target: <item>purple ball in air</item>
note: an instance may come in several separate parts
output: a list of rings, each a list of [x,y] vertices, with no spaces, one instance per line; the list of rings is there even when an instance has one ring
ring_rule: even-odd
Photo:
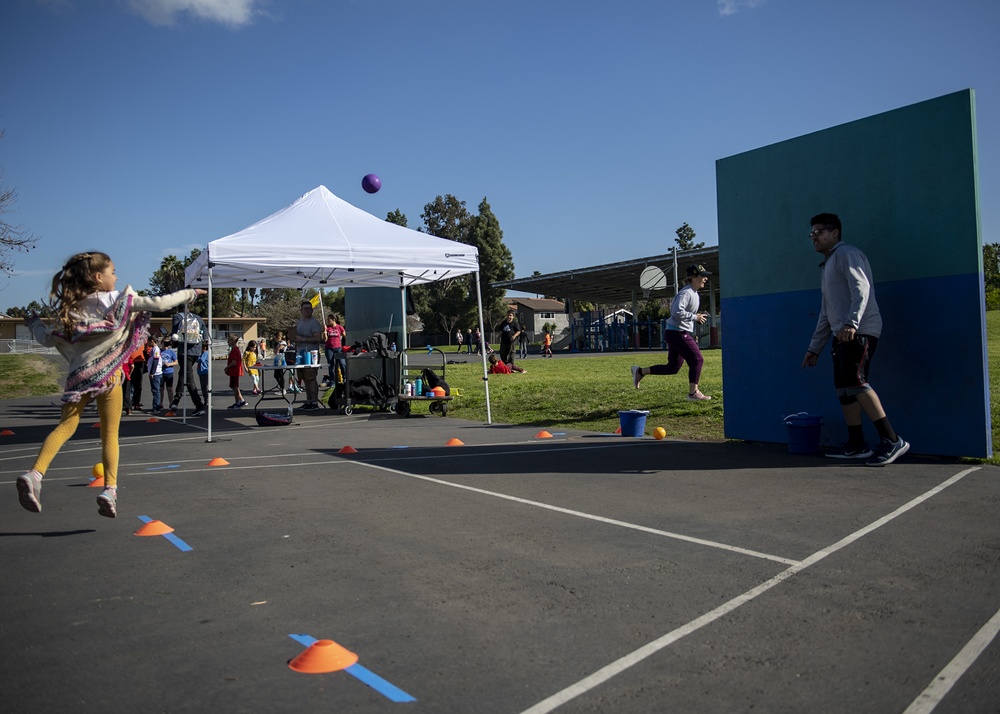
[[[373,194],[379,191],[381,187],[381,180],[377,174],[367,174],[362,180],[361,184],[364,191],[370,194]]]

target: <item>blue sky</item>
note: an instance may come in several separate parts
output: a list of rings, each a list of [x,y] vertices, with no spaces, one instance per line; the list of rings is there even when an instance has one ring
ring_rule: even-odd
[[[399,208],[416,229],[424,204],[451,192],[473,212],[485,196],[499,220],[519,277],[646,256],[670,250],[676,228],[686,221],[709,246],[717,243],[715,160],[970,87],[976,90],[983,240],[1000,242],[1000,41],[1000,3],[995,0],[659,0],[604,2],[578,0],[5,0],[0,23],[0,115],[2,184],[18,191],[17,211],[4,217],[38,236],[38,250],[16,257],[18,277],[0,279],[0,310],[43,298],[52,275],[73,252],[97,248],[113,255],[121,282],[143,289],[165,255],[179,255],[254,223],[319,185],[380,218]],[[383,178],[379,194],[364,194],[359,181],[371,171]]]

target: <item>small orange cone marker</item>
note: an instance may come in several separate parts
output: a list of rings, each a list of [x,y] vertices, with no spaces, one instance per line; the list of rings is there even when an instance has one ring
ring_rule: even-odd
[[[101,423],[99,421],[92,424],[92,428],[99,428],[101,427]]]
[[[449,446],[460,446],[464,445],[464,442],[457,438],[452,438],[444,445]]]
[[[553,436],[550,432],[546,430],[543,430],[536,434],[536,438],[553,438]]]
[[[6,429],[1,432],[0,431],[0,436],[8,436],[15,435],[13,431],[9,429]]]
[[[176,416],[176,413],[172,411],[169,411],[164,414],[165,417],[172,417]]]
[[[91,480],[87,487],[98,488],[103,488],[105,484],[105,480],[103,476],[98,478]]]
[[[212,466],[219,466],[230,465],[230,462],[220,457],[215,457],[205,465]]]
[[[621,427],[618,427],[615,431],[614,433],[619,435],[623,432],[621,432]]]
[[[152,417],[147,420],[147,423],[158,423],[159,421],[159,419],[155,417]]]
[[[340,449],[337,453],[344,454],[350,454],[359,453],[356,449],[349,445],[346,445]]]
[[[358,661],[358,655],[352,652],[331,640],[317,640],[304,651],[289,662],[289,666],[292,670],[303,673],[327,673],[341,670],[351,666]]]
[[[161,521],[157,520],[152,520],[144,525],[133,534],[137,536],[151,536],[162,535],[173,532],[174,529]]]

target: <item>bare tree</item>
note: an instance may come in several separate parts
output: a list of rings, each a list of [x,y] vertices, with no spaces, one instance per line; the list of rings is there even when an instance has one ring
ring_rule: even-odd
[[[2,167],[0,167],[0,274],[13,275],[14,263],[14,253],[26,253],[34,249],[37,239],[22,226],[9,223],[2,216],[13,212],[13,206],[18,198],[15,190],[4,185]],[[5,133],[0,129],[0,140]]]

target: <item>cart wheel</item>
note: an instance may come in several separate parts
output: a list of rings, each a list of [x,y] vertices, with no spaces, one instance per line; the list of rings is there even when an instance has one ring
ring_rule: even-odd
[[[397,413],[401,416],[408,417],[410,414],[411,406],[409,401],[404,401],[397,404]]]
[[[447,415],[448,409],[448,405],[442,401],[441,406],[441,413],[442,417],[448,416]]]
[[[353,414],[353,407],[349,405],[344,407],[343,411],[344,415],[345,415],[349,416]]]
[[[431,413],[435,413],[441,410],[442,403],[438,402],[431,402],[429,406],[429,410]]]

